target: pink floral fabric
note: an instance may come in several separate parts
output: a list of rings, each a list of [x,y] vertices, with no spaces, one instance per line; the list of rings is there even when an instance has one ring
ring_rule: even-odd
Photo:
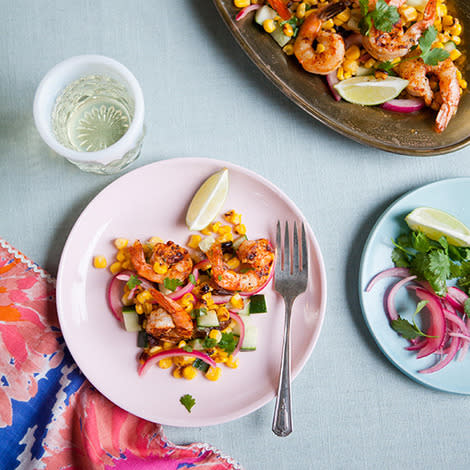
[[[0,238],[0,452],[2,468],[65,469],[134,469],[138,470],[151,469],[174,470],[188,468],[200,470],[224,470],[241,469],[240,465],[207,444],[175,445],[165,439],[161,425],[145,421],[130,414],[113,404],[92,387],[79,371],[66,348],[60,331],[55,308],[55,282],[49,275]]]

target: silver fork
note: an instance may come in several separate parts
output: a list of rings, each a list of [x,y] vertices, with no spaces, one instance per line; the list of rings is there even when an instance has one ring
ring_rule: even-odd
[[[283,347],[278,390],[273,420],[272,430],[277,435],[283,437],[289,435],[292,431],[291,390],[290,357],[290,330],[292,306],[296,297],[306,290],[308,281],[308,254],[306,240],[305,228],[303,222],[301,229],[301,243],[299,247],[296,221],[294,222],[293,243],[290,243],[288,221],[285,225],[283,246],[281,239],[281,224],[279,220],[277,224],[276,245],[277,253],[275,270],[274,289],[283,296],[285,305],[285,317]]]

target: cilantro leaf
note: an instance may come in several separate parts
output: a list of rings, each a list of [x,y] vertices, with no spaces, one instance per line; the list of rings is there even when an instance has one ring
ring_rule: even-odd
[[[399,317],[398,319],[391,321],[391,325],[394,330],[403,337],[407,339],[414,339],[421,335],[419,333],[416,329],[414,325],[407,320],[403,318]]]
[[[413,232],[412,235],[412,245],[413,247],[416,251],[426,253],[426,252],[430,251],[431,247],[429,240],[424,233],[420,232]]]
[[[222,337],[218,344],[218,346],[229,354],[230,354],[234,351],[238,341],[233,334],[234,333],[222,333]]]
[[[212,348],[217,344],[217,340],[213,338],[206,337],[203,341],[203,345],[204,349],[208,349]]]
[[[374,21],[375,28],[381,31],[386,32],[391,32],[393,25],[397,23],[400,19],[400,15],[397,8],[394,6],[389,5],[383,0],[378,0],[376,4],[375,10],[371,11],[371,16]]]
[[[436,48],[432,49],[432,45],[434,42],[438,34],[436,29],[434,26],[430,26],[423,34],[418,41],[420,47],[422,52],[420,57],[422,58],[425,64],[433,66],[446,59],[450,56],[449,52],[442,48]]]
[[[397,247],[395,247],[392,252],[392,260],[395,266],[398,267],[403,267],[407,268],[410,267],[410,263],[409,258],[407,254]]]
[[[196,401],[190,394],[186,394],[180,397],[180,402],[187,410],[190,413],[193,406],[195,405]]]
[[[381,70],[389,74],[394,74],[393,69],[396,66],[391,61],[387,61],[385,62],[381,62],[377,64],[376,64],[375,68],[379,70]]]
[[[363,17],[367,15],[369,11],[369,0],[359,0],[359,4],[361,12],[361,14]]]
[[[175,291],[177,287],[182,285],[184,283],[178,279],[169,278],[165,278],[163,283],[165,288],[172,291]]]
[[[129,279],[126,284],[129,289],[131,290],[141,284],[142,281],[135,275],[131,275]]]
[[[470,318],[470,298],[467,298],[464,304],[464,311],[468,318]]]

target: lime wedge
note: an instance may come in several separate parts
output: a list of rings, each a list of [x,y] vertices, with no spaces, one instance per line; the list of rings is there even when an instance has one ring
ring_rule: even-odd
[[[189,206],[186,216],[186,223],[190,230],[199,230],[203,229],[213,221],[219,213],[225,201],[228,191],[229,182],[228,173],[228,169],[224,168],[210,176],[200,187],[195,194]]]
[[[396,77],[388,77],[385,79],[380,79],[370,76],[360,76],[344,80],[337,83],[334,87],[343,99],[347,101],[355,104],[372,106],[373,105],[378,105],[395,98],[405,89],[409,82],[406,80]]]
[[[470,247],[470,229],[453,216],[443,211],[437,209],[425,207],[421,207],[414,210],[404,218],[411,230],[423,232],[429,239],[438,240],[441,236],[445,236],[449,244],[461,247]]]

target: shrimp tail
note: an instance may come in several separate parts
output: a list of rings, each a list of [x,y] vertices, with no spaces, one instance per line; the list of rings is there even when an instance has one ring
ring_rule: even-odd
[[[436,118],[435,124],[435,128],[436,132],[441,133],[445,130],[454,114],[455,110],[447,103],[443,103],[441,106]]]

